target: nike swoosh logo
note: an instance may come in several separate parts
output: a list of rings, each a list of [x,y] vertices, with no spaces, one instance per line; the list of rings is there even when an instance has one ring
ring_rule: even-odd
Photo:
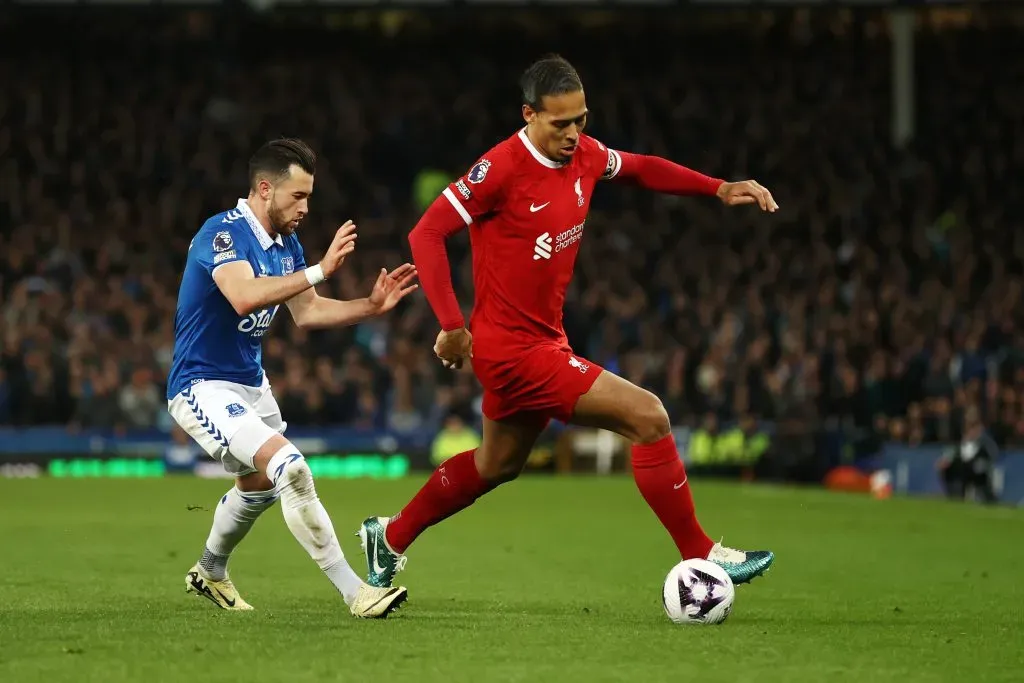
[[[676,491],[685,485],[687,481],[687,477],[684,477],[684,480],[680,483],[676,485],[672,486]]]
[[[386,600],[393,598],[401,589],[397,587],[392,587],[384,596],[373,603],[366,610],[371,610],[378,605]]]
[[[204,580],[199,576],[197,572],[188,572],[191,584],[200,594],[214,602],[216,605],[216,601],[209,586],[206,585]],[[236,601],[232,599],[229,600],[219,589],[215,589],[217,593],[228,607],[235,607]]]
[[[372,562],[373,568],[375,573],[380,574],[384,573],[385,568],[379,564],[377,552],[377,540],[375,536],[372,540]]]
[[[235,607],[235,600],[229,600],[221,591],[217,590],[218,595],[222,598],[227,606],[231,607]]]
[[[532,203],[531,202],[530,211],[532,212],[536,212],[541,210],[551,203],[547,202],[541,205],[537,206],[536,206]]]

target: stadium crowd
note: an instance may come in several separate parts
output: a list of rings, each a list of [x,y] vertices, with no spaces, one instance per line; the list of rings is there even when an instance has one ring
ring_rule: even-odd
[[[537,30],[526,20],[517,26],[516,49],[492,52],[508,27],[448,15],[429,30],[414,21],[398,32],[303,27],[303,46],[253,52],[248,45],[280,43],[282,28],[257,20],[225,20],[192,11],[140,35],[113,22],[80,30],[70,42],[24,44],[30,60],[0,59],[0,378],[0,425],[67,424],[74,427],[167,428],[163,382],[171,360],[176,287],[190,239],[204,219],[246,195],[246,159],[259,142],[283,135],[304,137],[320,154],[312,212],[300,231],[308,257],[318,258],[335,226],[352,217],[360,227],[359,249],[324,290],[345,298],[365,296],[378,269],[408,259],[406,236],[424,206],[416,188],[438,174],[451,179],[519,125],[517,74],[530,60],[554,47],[577,65],[587,89],[591,134],[610,146],[661,156],[730,180],[754,176],[773,191],[783,210],[773,216],[722,207],[712,200],[654,196],[633,188],[608,185],[596,194],[564,318],[575,351],[660,394],[677,425],[753,417],[866,430],[911,443],[957,439],[964,410],[976,405],[999,444],[1024,444],[1023,196],[1009,184],[1024,173],[1024,73],[1020,31],[924,28],[918,37],[917,134],[911,146],[897,151],[890,143],[889,43],[877,24],[810,20],[803,12],[736,24],[720,14],[703,22],[642,13],[612,23],[569,21]],[[436,324],[422,295],[387,316],[350,329],[307,332],[279,320],[265,340],[264,361],[287,421],[294,425],[340,424],[401,430],[437,426],[452,409],[472,415],[479,391],[471,373],[444,372],[431,354]],[[472,297],[468,241],[463,234],[449,246],[461,302]],[[642,38],[643,50],[607,49]]]

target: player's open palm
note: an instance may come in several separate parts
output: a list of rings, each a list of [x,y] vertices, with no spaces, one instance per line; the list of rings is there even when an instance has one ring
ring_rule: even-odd
[[[342,264],[347,256],[355,250],[356,226],[350,219],[344,223],[337,231],[323,259],[320,263],[325,278],[330,277]]]
[[[435,355],[440,359],[446,368],[460,369],[466,360],[472,358],[472,334],[464,327],[455,330],[447,331],[442,330],[437,337],[434,348]]]
[[[725,182],[718,188],[717,195],[724,204],[731,206],[751,204],[757,204],[762,211],[775,212],[779,207],[769,191],[754,180],[746,180],[737,182]]]
[[[382,269],[379,275],[369,298],[370,303],[377,313],[383,313],[392,309],[406,296],[417,289],[418,285],[413,283],[417,276],[416,268],[411,264],[407,263],[388,273],[386,269]]]

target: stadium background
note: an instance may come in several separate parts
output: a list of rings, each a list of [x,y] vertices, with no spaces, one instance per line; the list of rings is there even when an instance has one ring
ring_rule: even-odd
[[[169,423],[162,388],[171,357],[176,287],[189,240],[204,218],[245,195],[245,160],[259,142],[282,134],[306,138],[320,155],[312,214],[301,230],[307,253],[320,254],[334,225],[353,217],[361,226],[359,251],[324,289],[344,298],[364,295],[377,268],[409,258],[405,235],[440,187],[520,123],[515,77],[532,58],[554,49],[574,61],[587,87],[591,133],[615,148],[660,155],[728,179],[755,177],[771,189],[784,209],[774,217],[609,185],[596,195],[565,316],[576,350],[663,396],[690,467],[745,478],[819,481],[840,464],[887,473],[897,491],[937,493],[937,458],[961,439],[965,416],[977,414],[1002,451],[995,483],[1005,502],[1024,501],[1024,324],[1020,298],[1024,248],[1021,195],[1014,183],[1024,172],[1023,12],[1013,4],[872,3],[854,8],[812,3],[783,6],[736,3],[576,3],[570,8],[448,6],[372,8],[346,3],[211,3],[191,5],[14,2],[0,8],[0,472],[5,476],[160,476],[170,470],[217,473]],[[265,340],[266,366],[293,436],[322,477],[396,477],[458,450],[479,416],[478,387],[470,373],[444,373],[429,353],[436,325],[421,294],[392,315],[351,329],[307,333],[279,320]],[[541,471],[621,470],[623,450],[613,437],[553,427],[530,466]],[[460,301],[472,301],[467,238],[450,246]]]

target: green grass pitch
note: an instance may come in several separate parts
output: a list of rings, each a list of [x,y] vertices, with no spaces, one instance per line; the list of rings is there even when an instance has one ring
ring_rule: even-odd
[[[674,547],[627,478],[531,478],[507,485],[420,538],[400,579],[410,588],[410,603],[388,621],[357,621],[286,529],[277,506],[264,516],[231,560],[232,577],[256,613],[226,613],[184,592],[183,575],[202,549],[214,507],[228,482],[192,479],[0,481],[0,682],[66,681],[78,683],[397,681],[434,682],[719,681],[768,683],[814,681],[1021,681],[1024,674],[1021,634],[1024,623],[1024,514],[1015,510],[912,500],[878,501],[823,491],[694,482],[698,509],[709,533],[737,547],[769,547],[778,555],[769,575],[739,589],[734,610],[726,624],[714,627],[673,626],[662,613],[660,594],[662,579],[676,560]],[[318,484],[348,556],[362,574],[363,558],[353,533],[365,515],[393,513],[418,488],[419,478],[396,481],[331,481]]]

